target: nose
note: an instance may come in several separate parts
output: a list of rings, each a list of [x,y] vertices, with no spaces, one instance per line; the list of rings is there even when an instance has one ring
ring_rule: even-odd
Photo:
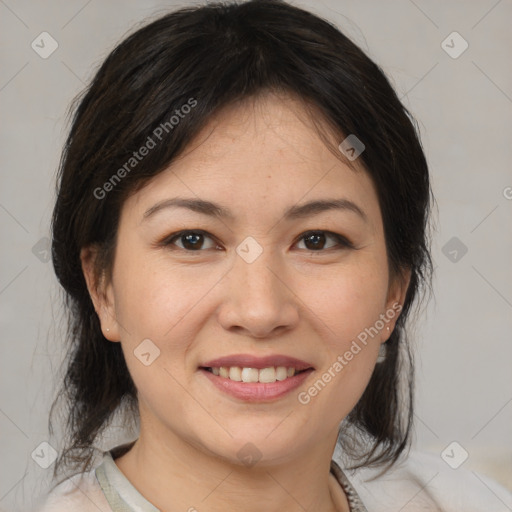
[[[225,277],[224,286],[223,302],[218,310],[218,320],[224,329],[243,334],[253,338],[268,338],[284,331],[293,329],[298,323],[299,317],[299,300],[293,292],[293,285],[281,263],[276,261],[269,250],[265,250],[253,263],[248,263],[242,258],[237,255],[232,268]]]

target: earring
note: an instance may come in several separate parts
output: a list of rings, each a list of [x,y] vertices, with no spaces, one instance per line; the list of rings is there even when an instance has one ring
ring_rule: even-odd
[[[379,363],[385,362],[384,361],[386,358],[387,351],[387,347],[386,343],[381,343],[380,347],[379,348],[379,352],[378,357],[376,361],[377,365]]]
[[[108,332],[111,330],[108,328],[106,328],[106,331]]]
[[[382,342],[379,348],[379,354],[376,363],[382,363],[386,358],[387,350],[387,346],[385,341],[383,344]],[[388,326],[387,325],[387,329],[388,333],[390,331],[390,327]]]

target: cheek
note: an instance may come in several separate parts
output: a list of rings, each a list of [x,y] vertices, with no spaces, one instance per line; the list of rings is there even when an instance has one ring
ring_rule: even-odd
[[[363,393],[372,375],[380,345],[380,330],[376,331],[375,326],[384,310],[387,293],[387,274],[379,259],[370,257],[365,263],[351,265],[321,274],[314,281],[315,286],[311,287],[311,279],[304,280],[300,297],[307,297],[306,303],[310,311],[312,322],[316,327],[326,353],[323,366],[319,371],[316,381],[308,389],[304,389],[303,402],[311,401],[328,416],[334,419],[346,416],[356,404]]]
[[[310,278],[302,279],[298,294],[304,301],[313,316],[317,321],[317,325],[322,326],[322,337],[329,342],[331,349],[343,352],[357,336],[366,329],[374,325],[384,311],[387,293],[387,274],[385,269],[370,261],[368,264],[334,268],[329,272],[319,273],[314,280]]]
[[[170,264],[164,255],[152,257],[132,253],[129,258],[121,259],[117,262],[116,285],[116,293],[115,300],[117,317],[131,338],[151,338],[172,343],[173,333],[179,331],[187,321],[190,314],[215,282],[211,273],[207,276],[204,272],[199,272]]]
[[[383,267],[380,260],[376,258],[364,265],[359,265],[340,273],[338,277],[325,285],[322,294],[316,293],[317,311],[323,312],[323,319],[329,328],[328,335],[323,339],[328,340],[329,357],[326,365],[320,373],[317,388],[322,389],[324,385],[327,392],[318,393],[318,406],[337,415],[347,415],[354,407],[363,393],[372,375],[380,345],[382,326],[379,320],[385,311],[388,281],[387,276],[387,268]]]
[[[159,258],[140,257],[133,251],[128,258],[118,260],[115,287],[116,316],[121,327],[121,344],[129,372],[138,390],[139,398],[156,414],[162,404],[179,404],[182,388],[177,382],[184,383],[187,379],[185,362],[188,350],[193,343],[194,333],[186,328],[194,318],[195,306],[205,292],[204,287],[192,282],[188,275]]]

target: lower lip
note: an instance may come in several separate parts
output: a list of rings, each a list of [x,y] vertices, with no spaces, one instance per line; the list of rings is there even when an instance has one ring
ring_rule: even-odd
[[[235,381],[215,375],[209,371],[201,368],[200,371],[220,390],[243,401],[252,402],[263,402],[278,399],[288,394],[302,384],[314,370],[309,369],[296,375],[289,377],[282,381],[277,381],[273,383],[246,383]]]

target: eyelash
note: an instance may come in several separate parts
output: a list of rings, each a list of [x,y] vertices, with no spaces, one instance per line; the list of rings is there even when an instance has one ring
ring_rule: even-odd
[[[302,250],[312,253],[319,253],[332,250],[355,249],[355,246],[346,238],[336,233],[324,230],[311,230],[303,233],[298,237],[294,243],[295,244],[312,235],[324,234],[328,237],[332,238],[337,241],[337,246],[330,247],[326,249],[313,250],[303,249]],[[179,250],[191,253],[199,253],[209,249],[205,249],[191,250],[175,246],[171,248],[174,244],[174,241],[188,234],[202,235],[211,239],[216,243],[215,238],[205,231],[198,229],[196,230],[184,230],[171,234],[161,241],[159,245],[169,248],[172,250]]]

